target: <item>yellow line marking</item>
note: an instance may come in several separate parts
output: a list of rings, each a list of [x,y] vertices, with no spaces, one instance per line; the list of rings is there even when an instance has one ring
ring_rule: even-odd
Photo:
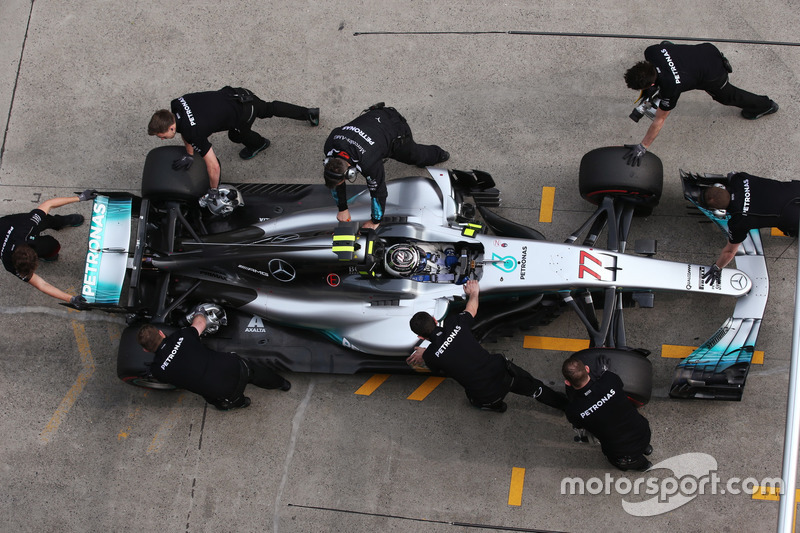
[[[355,390],[355,394],[362,395],[370,395],[389,378],[389,374],[375,374],[356,391]]]
[[[126,426],[126,428],[120,431],[117,436],[118,441],[125,439],[129,436],[132,430],[133,424]],[[136,419],[140,412],[141,407],[137,407],[133,412],[128,415],[128,418],[132,421]]]
[[[768,501],[780,501],[780,489],[776,487],[768,487],[755,486],[754,491],[751,496],[752,499]],[[796,529],[796,514],[798,501],[800,500],[800,489],[796,489],[795,494],[794,507],[792,520],[793,526],[793,533]]]
[[[533,336],[526,336],[523,343],[523,347],[529,349],[538,349],[560,351],[578,351],[584,349],[589,348],[589,341],[584,339],[576,339]],[[661,357],[668,358],[684,358],[691,354],[697,347],[689,346],[663,344],[662,347]],[[756,350],[753,355],[752,364],[764,364],[764,351]]]
[[[128,417],[131,422],[125,429],[120,431],[117,436],[118,441],[125,439],[129,436],[131,431],[133,427],[133,423],[139,415],[141,410],[141,406],[138,406],[133,412],[128,414]],[[150,391],[146,389],[142,397],[146,398]]]
[[[770,235],[773,236],[786,237],[787,235],[785,234],[779,229],[775,227],[772,227],[770,231]]]
[[[113,344],[121,339],[122,329],[119,324],[109,324],[107,329],[110,343]]]
[[[508,505],[513,506],[521,506],[523,488],[525,473],[525,468],[512,467],[512,472],[508,500]]]
[[[760,486],[755,486],[752,494],[751,498],[756,500],[775,501],[780,501],[780,489],[777,487],[772,487],[768,486],[764,487]],[[796,491],[800,494],[800,490]]]
[[[446,379],[443,377],[429,377],[406,399],[413,400],[422,401],[437,387]]]
[[[691,354],[697,347],[690,346],[672,345],[664,344],[662,347],[661,357],[666,358],[684,358]],[[753,355],[752,364],[764,364],[764,351],[756,350]]]
[[[178,407],[184,398],[185,394],[183,392],[178,398],[175,406],[170,409],[164,421],[158,429],[145,453],[150,454],[159,452],[166,439],[166,435],[172,428],[174,426],[179,413]]]
[[[662,350],[661,357],[666,358],[684,358],[691,354],[696,348],[691,346],[672,345],[664,344],[662,346]]]
[[[555,187],[550,187],[546,186],[542,188],[542,193],[539,222],[546,223],[551,223],[552,221],[555,191]]]
[[[589,340],[585,339],[573,339],[536,336],[526,336],[522,347],[532,349],[539,349],[563,351],[578,351],[584,349],[589,348]]]
[[[80,356],[82,369],[72,386],[63,398],[55,412],[39,436],[39,441],[44,444],[48,443],[55,433],[85,387],[95,370],[95,363],[90,348],[84,325],[76,321],[72,321],[73,330]]]

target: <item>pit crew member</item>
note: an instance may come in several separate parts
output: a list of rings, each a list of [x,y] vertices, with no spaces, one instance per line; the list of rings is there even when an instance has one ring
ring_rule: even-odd
[[[545,404],[563,411],[567,401],[565,396],[552,390],[526,371],[499,354],[491,354],[478,343],[470,329],[478,309],[479,283],[470,279],[463,287],[468,299],[465,310],[457,315],[446,318],[440,327],[434,318],[426,312],[418,312],[411,318],[410,327],[420,338],[430,340],[430,345],[425,349],[417,347],[407,361],[410,366],[420,366],[423,362],[432,370],[442,372],[462,385],[471,404],[479,408],[504,413],[508,407],[503,398],[510,392],[533,397]]]
[[[243,394],[246,386],[249,382],[261,388],[288,391],[291,387],[290,382],[268,368],[246,361],[233,352],[220,352],[209,349],[200,341],[200,336],[206,329],[210,321],[209,311],[214,305],[204,304],[197,307],[191,316],[191,325],[166,336],[160,329],[151,324],[142,325],[138,333],[137,340],[144,350],[154,354],[151,370],[152,375],[161,381],[200,395],[209,403],[221,410],[248,407],[251,399]]]
[[[148,125],[148,135],[154,135],[163,140],[175,138],[176,133],[180,133],[188,153],[172,163],[175,170],[190,168],[195,153],[202,157],[207,167],[212,196],[219,185],[220,177],[220,167],[218,159],[208,138],[212,133],[228,131],[229,140],[245,145],[238,155],[244,160],[251,159],[270,145],[270,141],[251,129],[256,118],[282,117],[309,122],[313,126],[319,125],[319,109],[304,107],[280,101],[265,102],[248,89],[226,86],[219,90],[186,94],[172,101],[170,110],[162,109],[155,112]]]
[[[732,70],[728,61],[712,43],[704,43],[696,45],[677,45],[664,40],[661,44],[649,46],[644,52],[645,60],[636,64],[625,72],[624,78],[628,87],[635,90],[644,90],[654,85],[658,85],[660,102],[653,121],[639,145],[625,145],[630,149],[625,156],[629,165],[638,165],[641,159],[658,135],[667,117],[675,107],[681,94],[691,90],[704,90],[715,100],[724,105],[739,107],[744,118],[753,120],[778,111],[779,105],[766,96],[760,96],[737,88],[729,82],[728,75]]]
[[[40,259],[47,262],[56,261],[61,247],[59,241],[49,235],[40,235],[44,231],[50,229],[58,231],[66,227],[77,227],[83,224],[84,218],[81,214],[59,215],[51,215],[49,210],[81,201],[93,200],[97,193],[93,190],[86,190],[77,196],[53,198],[42,203],[35,209],[28,213],[12,214],[0,218],[0,235],[2,235],[2,248],[0,252],[5,269],[47,295],[71,304],[78,309],[86,308],[86,300],[80,296],[73,296],[53,286],[36,273]]]
[[[365,176],[372,201],[371,219],[362,226],[373,229],[377,228],[383,217],[387,195],[384,166],[384,159],[388,158],[422,168],[447,161],[450,154],[436,145],[422,145],[415,142],[406,119],[395,109],[380,103],[372,106],[351,122],[332,131],[324,144],[324,177],[326,185],[330,188],[339,210],[337,221],[345,222],[351,219],[347,203],[346,180],[353,181],[357,172]]]
[[[728,221],[728,241],[717,259],[707,270],[705,276],[707,282],[719,282],[721,271],[735,256],[741,243],[751,229],[776,227],[786,234],[796,238],[800,221],[800,181],[783,182],[739,172],[731,174],[726,187],[709,187],[703,190],[702,205],[713,210],[725,210],[730,217]]]
[[[627,398],[623,390],[623,384],[619,376],[607,370],[596,380],[589,375],[589,367],[576,357],[570,357],[561,365],[570,400],[566,410],[567,419],[577,428],[585,429],[591,433],[600,441],[603,452],[611,464],[623,471],[632,470],[645,471],[652,466],[650,462],[645,456],[653,452],[650,444],[651,432],[647,419],[641,415]]]

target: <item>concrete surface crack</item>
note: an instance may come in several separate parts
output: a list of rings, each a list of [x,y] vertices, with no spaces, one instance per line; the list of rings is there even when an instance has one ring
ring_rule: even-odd
[[[188,533],[190,529],[191,517],[194,505],[195,489],[197,481],[197,472],[199,468],[201,457],[202,442],[205,423],[208,410],[208,404],[206,403],[204,407],[201,425],[199,435],[198,452],[195,467],[195,473],[192,480],[189,503],[189,509],[187,513],[186,526],[185,532]]]
[[[283,492],[287,483],[289,470],[292,461],[300,426],[303,420],[306,409],[311,399],[314,388],[313,380],[310,384],[305,396],[297,408],[295,415],[292,422],[292,429],[282,477],[278,490],[275,501],[273,516],[273,532],[278,533],[279,531],[280,504]]]
[[[25,50],[28,38],[34,5],[34,1],[31,1],[30,8],[27,19],[26,27],[20,51],[19,62],[18,61],[16,72],[14,76],[14,80],[9,107],[8,115],[6,118],[6,126],[4,130],[2,142],[0,146],[0,166],[2,166],[8,134],[9,125],[10,125],[13,108],[19,81],[20,73],[22,67]]]

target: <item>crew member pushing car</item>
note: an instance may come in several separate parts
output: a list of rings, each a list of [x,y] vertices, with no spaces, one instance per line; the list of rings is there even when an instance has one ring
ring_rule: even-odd
[[[49,296],[67,302],[79,309],[86,307],[86,300],[80,295],[72,296],[48,283],[36,273],[40,259],[48,262],[57,260],[61,245],[55,238],[49,235],[40,235],[46,229],[60,230],[67,226],[76,227],[83,224],[84,218],[81,214],[59,215],[49,215],[50,210],[80,201],[92,200],[98,194],[93,190],[86,190],[77,196],[53,198],[42,203],[35,209],[28,213],[8,215],[0,218],[0,235],[2,235],[2,248],[0,252],[5,269]]]
[[[653,121],[640,145],[626,145],[631,149],[625,156],[629,165],[639,164],[641,159],[658,135],[669,113],[674,109],[681,94],[691,90],[704,90],[715,100],[724,105],[739,107],[744,118],[753,120],[778,111],[779,105],[765,96],[759,96],[735,87],[729,82],[728,75],[732,70],[728,61],[714,45],[709,43],[694,45],[677,45],[664,40],[661,44],[649,46],[644,52],[645,60],[636,64],[625,72],[624,78],[628,87],[635,90],[645,90],[654,85],[658,85],[660,102]]]
[[[209,324],[209,314],[216,306],[204,304],[195,309],[191,316],[191,325],[167,336],[153,324],[146,324],[139,329],[137,340],[146,351],[154,353],[151,372],[154,377],[161,381],[200,395],[209,403],[221,410],[248,407],[251,399],[244,395],[245,386],[250,383],[262,388],[288,391],[291,387],[290,382],[268,368],[252,361],[248,362],[233,352],[218,352],[205,347],[199,339]]]
[[[751,229],[777,227],[786,234],[794,237],[798,236],[798,226],[800,222],[800,181],[783,182],[755,176],[742,172],[730,174],[727,185],[723,188],[715,186],[704,189],[701,204],[712,210],[725,210],[730,217],[728,221],[728,242],[715,262],[707,269],[705,277],[708,283],[718,283],[721,277],[721,269],[728,265],[735,256],[740,245],[745,239]]]
[[[624,393],[623,384],[619,376],[607,370],[597,379],[592,379],[584,362],[575,357],[570,357],[562,364],[562,370],[568,390],[569,404],[566,408],[567,419],[577,428],[585,429],[594,435],[600,441],[603,453],[613,465],[623,471],[632,470],[645,471],[652,466],[650,462],[645,456],[653,452],[650,445],[651,431],[647,419],[640,414]]]
[[[549,406],[563,410],[567,402],[566,396],[552,390],[525,370],[498,354],[491,354],[480,345],[470,329],[478,309],[479,287],[477,280],[470,280],[463,286],[468,298],[465,310],[459,314],[445,319],[444,324],[440,327],[432,316],[425,312],[417,312],[410,321],[410,327],[420,338],[430,340],[430,345],[425,349],[417,347],[407,361],[410,366],[420,366],[423,362],[432,370],[442,372],[462,385],[471,404],[482,409],[504,412],[507,408],[504,398],[509,392],[532,397]]]
[[[212,197],[219,186],[220,168],[218,159],[208,138],[213,133],[227,131],[229,139],[244,146],[239,154],[242,159],[251,159],[270,145],[270,141],[250,128],[256,118],[282,117],[309,122],[313,126],[319,125],[319,109],[304,107],[280,101],[265,102],[247,89],[226,86],[219,90],[186,94],[172,101],[170,110],[162,109],[154,113],[148,125],[148,134],[156,136],[163,140],[175,138],[176,133],[181,134],[188,154],[172,163],[176,170],[190,168],[195,152],[202,157],[207,167]]]
[[[361,115],[349,123],[332,131],[325,143],[324,177],[326,185],[330,188],[339,210],[337,220],[341,222],[350,221],[350,215],[347,200],[346,181],[354,181],[356,173],[361,173],[366,179],[371,199],[371,220],[365,223],[362,227],[376,229],[382,220],[388,195],[385,180],[384,159],[389,158],[403,163],[415,165],[422,168],[449,160],[449,153],[435,145],[422,145],[415,142],[406,119],[395,109],[380,103],[372,106]]]

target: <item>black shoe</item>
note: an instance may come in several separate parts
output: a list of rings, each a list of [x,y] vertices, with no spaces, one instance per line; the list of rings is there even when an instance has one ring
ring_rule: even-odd
[[[645,460],[643,464],[640,460],[644,457],[639,458],[627,456],[628,457],[621,457],[611,462],[618,468],[623,471],[635,470],[637,471],[644,472],[648,470],[652,467],[652,463],[648,460]]]
[[[443,151],[442,149],[440,159],[436,162],[430,165],[425,165],[421,164],[415,165],[419,168],[426,168],[429,166],[434,166],[447,161],[448,159],[449,161],[450,156],[449,152]]]
[[[767,110],[757,114],[743,110],[741,111],[741,115],[746,119],[751,120],[755,120],[762,117],[766,115],[772,114],[778,111],[779,107],[777,103],[771,100],[770,101],[770,106]]]
[[[65,220],[66,225],[73,227],[79,227],[84,223],[85,219],[83,215],[79,214],[66,215]]]
[[[259,147],[255,149],[251,149],[246,147],[241,150],[239,154],[240,158],[244,160],[248,160],[253,158],[260,152],[269,147],[270,143],[269,139],[264,139],[264,143]]]
[[[319,108],[308,108],[307,119],[311,126],[319,126]]]
[[[280,385],[280,390],[286,392],[284,391],[289,391],[291,388],[291,384],[288,380],[284,379],[283,378],[283,382],[281,386]]]
[[[503,401],[499,401],[485,406],[480,407],[480,409],[502,413],[506,412],[507,408],[507,404]]]
[[[69,215],[54,215],[53,218],[55,223],[52,225],[52,229],[59,230],[65,227],[79,227],[84,223],[85,219],[83,215],[79,214],[71,214]]]
[[[645,449],[643,453],[645,456],[649,456],[652,454],[653,450],[652,446],[650,445],[648,445]]]

